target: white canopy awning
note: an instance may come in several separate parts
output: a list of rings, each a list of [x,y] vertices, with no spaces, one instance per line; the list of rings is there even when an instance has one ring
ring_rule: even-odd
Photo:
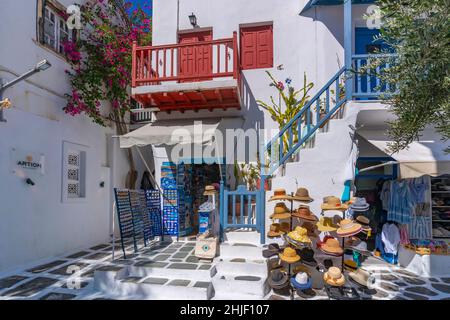
[[[243,122],[242,118],[235,117],[233,118],[228,118],[216,119],[218,118],[195,120],[196,119],[168,120],[158,120],[120,137],[120,148],[129,148],[135,146],[141,147],[149,145],[158,146],[162,145],[189,144],[207,145],[211,143],[217,130],[224,132],[224,129],[240,127]]]
[[[379,149],[399,162],[400,166],[400,178],[409,178],[418,177],[424,175],[436,176],[450,173],[450,155],[445,153],[445,148],[449,146],[439,138],[441,137],[432,129],[426,129],[423,133],[419,141],[412,142],[407,149],[402,150],[397,153],[391,155],[386,148],[391,141],[384,130],[358,130],[358,134]]]

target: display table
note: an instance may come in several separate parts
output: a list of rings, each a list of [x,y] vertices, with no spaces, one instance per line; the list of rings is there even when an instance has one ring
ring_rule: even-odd
[[[400,265],[408,270],[417,274],[421,276],[428,277],[447,275],[450,269],[450,255],[435,255],[437,254],[423,255],[417,254],[414,250],[408,249],[400,245],[399,250],[399,254],[398,261]]]

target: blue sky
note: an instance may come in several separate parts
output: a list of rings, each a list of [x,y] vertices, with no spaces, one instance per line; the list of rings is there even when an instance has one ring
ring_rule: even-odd
[[[152,0],[127,0],[132,3],[133,3],[133,8],[131,9],[137,8],[135,7],[141,6],[143,9],[144,5],[148,4],[152,5]],[[149,10],[150,12],[147,13],[151,14],[151,11],[152,10]]]

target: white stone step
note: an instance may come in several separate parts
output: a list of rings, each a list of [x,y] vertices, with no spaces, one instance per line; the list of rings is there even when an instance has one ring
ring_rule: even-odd
[[[259,260],[263,259],[262,253],[262,249],[260,247],[243,245],[235,244],[232,245],[228,244],[220,244],[220,258],[224,259],[228,259],[241,258],[252,260]]]
[[[210,300],[220,300],[235,301],[256,300],[265,300],[266,298],[267,297],[262,297],[249,294],[245,294],[237,292],[215,292],[215,293],[214,297]]]
[[[270,290],[269,286],[268,286],[266,277],[250,276],[244,276],[226,275],[216,274],[212,279],[214,289],[218,296],[228,292],[237,293],[256,296],[258,298],[263,298]]]
[[[214,265],[209,270],[195,269],[172,269],[166,268],[152,267],[150,262],[149,266],[141,265],[132,265],[128,267],[128,274],[131,276],[143,277],[152,276],[162,276],[172,278],[184,279],[188,279],[200,281],[210,281],[211,277],[216,273]]]
[[[232,275],[236,276],[243,275],[252,275],[257,276],[262,278],[266,278],[268,274],[267,263],[263,260],[257,262],[255,261],[236,262],[235,259],[231,259],[233,260],[221,261],[215,265],[218,275]]]

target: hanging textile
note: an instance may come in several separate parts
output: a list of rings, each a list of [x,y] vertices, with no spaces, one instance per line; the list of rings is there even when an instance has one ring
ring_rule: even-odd
[[[381,239],[383,243],[385,253],[396,255],[398,251],[398,245],[400,242],[400,232],[397,226],[393,223],[385,223],[382,229]]]
[[[410,222],[412,213],[415,207],[415,203],[412,198],[408,182],[406,181],[393,181],[391,184],[390,200],[388,214],[388,220],[403,224],[406,224]]]

